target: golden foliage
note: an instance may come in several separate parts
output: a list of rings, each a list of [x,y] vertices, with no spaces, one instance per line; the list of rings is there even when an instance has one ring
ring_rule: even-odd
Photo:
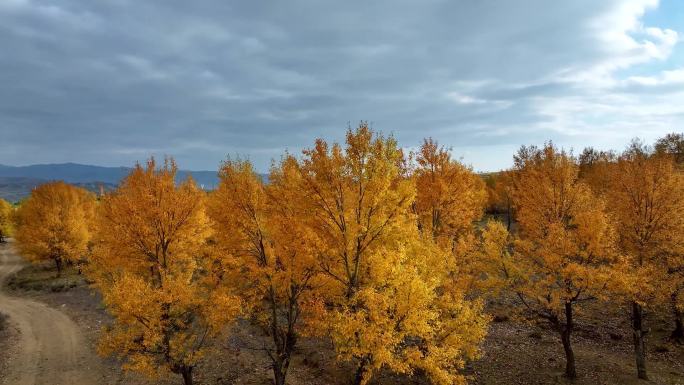
[[[619,230],[619,241],[621,249],[625,256],[625,276],[631,279],[622,286],[629,296],[642,305],[653,304],[654,299],[665,300],[676,288],[658,288],[663,285],[676,285],[669,276],[668,270],[677,271],[684,269],[684,175],[676,171],[674,164],[669,157],[657,155],[651,156],[638,151],[629,151],[621,156],[614,168],[609,196]]]
[[[611,183],[612,172],[617,156],[611,151],[598,151],[591,147],[586,147],[580,155],[578,160],[579,164],[579,178],[586,184],[591,187],[596,194],[605,195]]]
[[[94,196],[85,190],[67,184],[63,182],[55,182],[42,185],[33,190],[30,197],[21,205],[16,214],[16,239],[20,252],[28,259],[34,262],[46,260],[53,260],[60,274],[63,262],[76,262],[87,255],[91,234],[90,226],[92,221],[95,204]]]
[[[60,182],[39,186],[14,215],[12,206],[0,199],[0,240],[12,232],[9,217],[15,217],[17,245],[30,261],[54,260],[59,271],[63,262],[89,257],[88,273],[114,320],[100,340],[100,353],[119,355],[126,367],[153,377],[171,372],[182,375],[186,385],[192,383],[192,372],[216,339],[241,314],[256,322],[273,341],[263,348],[271,360],[276,385],[284,385],[293,352],[301,335],[330,337],[338,358],[355,364],[354,384],[366,384],[382,368],[405,375],[425,374],[434,385],[465,384],[464,363],[478,357],[488,324],[482,298],[506,291],[518,297],[527,313],[546,320],[560,333],[567,359],[566,376],[575,377],[571,340],[574,312],[586,300],[626,297],[633,303],[632,321],[639,376],[645,379],[645,348],[642,306],[671,306],[684,338],[684,176],[681,172],[682,135],[671,134],[659,141],[654,152],[635,141],[622,156],[587,148],[578,159],[549,143],[542,148],[521,147],[512,170],[481,177],[451,157],[450,151],[429,138],[407,159],[394,138],[381,135],[364,124],[347,132],[344,145],[319,140],[299,158],[287,154],[272,167],[266,184],[248,161],[228,160],[221,165],[219,187],[208,196],[190,180],[176,183],[177,165],[171,159],[158,166],[152,158],[145,167],[138,165],[113,193],[104,196],[98,206],[89,192]],[[490,220],[477,229],[485,207],[508,218],[508,224]]]
[[[250,163],[243,161],[226,161],[220,171],[220,183],[217,189],[211,196],[209,213],[213,220],[218,247],[220,251],[219,268],[229,278],[223,280],[238,291],[251,311],[252,315],[272,338],[273,345],[265,350],[272,361],[276,385],[284,384],[291,354],[301,333],[302,319],[313,305],[312,288],[316,283],[318,269],[315,254],[318,249],[316,238],[305,225],[305,214],[302,210],[296,163],[293,158],[285,158],[280,167],[272,167],[268,185],[264,185],[261,177],[254,172]]]
[[[102,293],[105,305],[115,319],[113,326],[104,331],[99,350],[104,354],[115,353],[125,360],[125,367],[153,376],[168,372],[181,374],[187,383],[191,382],[192,370],[205,351],[209,340],[233,320],[239,311],[241,301],[219,286],[219,279],[212,274],[212,250],[207,244],[212,231],[205,210],[205,193],[196,187],[191,179],[176,186],[175,179],[177,168],[173,160],[166,161],[160,169],[152,158],[144,168],[138,165],[116,190],[102,199],[97,215],[95,246],[88,273]]]
[[[479,243],[477,244],[470,262],[473,279],[478,280],[472,284],[483,294],[493,297],[514,288],[522,276],[521,267],[517,260],[513,258],[512,247],[513,237],[500,221],[488,220],[481,231]]]
[[[459,162],[452,160],[449,151],[431,139],[426,139],[416,155],[416,166],[414,172],[417,192],[415,200],[415,206],[421,230],[435,238],[436,242],[448,249],[452,249],[459,238],[471,232],[473,227],[473,222],[481,218],[487,199],[487,194],[484,183],[481,178]]]
[[[612,167],[609,187],[607,194],[618,229],[620,249],[623,255],[621,266],[621,279],[616,281],[615,291],[627,297],[632,303],[632,326],[638,377],[647,380],[646,357],[644,315],[643,308],[670,303],[680,323],[682,319],[678,302],[679,293],[684,285],[681,272],[684,268],[684,180],[682,175],[675,170],[675,165],[670,154],[664,153],[651,154],[650,149],[635,140]]]
[[[507,170],[489,174],[484,177],[487,188],[487,212],[502,215],[506,222],[507,230],[511,230],[513,218],[512,187],[512,176],[513,172],[509,170]]]
[[[537,311],[549,316],[559,317],[564,311],[563,304],[600,295],[607,284],[612,265],[616,258],[615,242],[616,234],[612,223],[606,212],[603,200],[593,194],[589,187],[578,180],[578,166],[572,157],[550,145],[546,145],[543,149],[533,149],[517,158],[513,195],[519,227],[519,239],[515,244],[516,259],[519,264],[518,271],[524,272],[525,278],[518,290],[538,307]]]
[[[675,163],[680,169],[684,169],[684,133],[669,133],[657,140],[654,147],[655,152],[659,155],[669,155]]]
[[[320,240],[317,258],[324,273],[331,281],[324,289],[324,296],[328,305],[320,309],[319,327],[330,334],[339,357],[357,363],[356,384],[367,383],[376,370],[385,367],[397,372],[409,374],[420,368],[437,384],[463,383],[464,379],[459,373],[465,359],[476,357],[479,343],[485,334],[487,319],[481,312],[481,304],[464,299],[463,293],[443,290],[450,271],[447,255],[434,244],[431,236],[421,237],[412,207],[416,195],[414,180],[406,175],[405,159],[395,140],[373,133],[365,123],[356,130],[347,132],[346,147],[318,140],[314,148],[306,151],[300,165],[301,181],[301,195],[307,197],[308,225]]]
[[[572,378],[576,376],[574,357],[571,345],[571,335],[574,325],[573,314],[577,305],[586,300],[603,297],[610,282],[615,275],[615,266],[617,261],[615,228],[607,213],[604,201],[593,193],[589,187],[578,179],[579,168],[574,157],[548,143],[541,149],[534,147],[522,147],[515,158],[515,167],[512,174],[512,198],[518,224],[517,236],[512,246],[501,225],[488,225],[484,231],[482,249],[483,259],[491,267],[483,271],[494,279],[493,283],[505,285],[516,293],[528,312],[549,322],[559,332],[566,354],[566,376]]]
[[[0,198],[0,242],[2,242],[7,238],[11,236],[13,231],[13,208],[11,204],[5,200]]]

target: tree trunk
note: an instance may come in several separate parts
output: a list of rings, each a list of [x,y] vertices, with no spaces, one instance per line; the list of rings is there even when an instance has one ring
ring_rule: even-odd
[[[511,232],[512,220],[512,206],[510,200],[511,199],[507,199],[507,231]]]
[[[678,343],[684,343],[684,315],[680,309],[675,305],[673,305],[673,313],[675,320],[675,328],[670,336],[672,340]]]
[[[58,279],[61,275],[62,265],[62,261],[61,257],[57,257],[56,259],[55,257],[55,261],[57,272],[57,277]]]
[[[574,353],[571,344],[571,335],[574,327],[573,322],[572,303],[568,302],[565,305],[565,312],[566,322],[564,326],[562,324],[560,327],[561,338],[563,345],[566,359],[565,378],[574,379],[577,377]]]
[[[286,368],[281,367],[281,364],[274,363],[273,368],[274,373],[275,385],[285,385],[286,375],[287,368],[285,367]]]
[[[190,367],[185,367],[181,369],[181,373],[184,383],[184,385],[193,385],[193,380],[192,373],[193,367],[189,366]]]
[[[646,349],[645,336],[646,332],[643,327],[643,310],[641,305],[636,302],[632,302],[632,320],[633,338],[638,378],[641,379],[648,380],[646,365]]]
[[[367,369],[367,361],[369,361],[365,358],[360,361],[360,362],[355,373],[353,385],[362,385],[368,382],[365,380]]]
[[[275,380],[275,385],[285,385],[287,373],[289,366],[292,349],[292,345],[288,344],[292,340],[284,340],[285,346],[278,346],[276,354],[273,358],[272,366]],[[289,337],[285,337],[286,339]]]
[[[279,325],[278,310],[278,304],[275,298],[275,291],[272,285],[269,289],[269,299],[271,311],[270,330],[272,336],[275,349],[275,354],[269,353],[272,363],[275,385],[285,385],[286,378],[291,358],[291,356],[298,339],[298,335],[295,330],[296,316],[292,315],[297,312],[297,303],[295,297],[290,297],[288,304],[289,305],[286,320],[284,320],[286,329],[283,330]]]

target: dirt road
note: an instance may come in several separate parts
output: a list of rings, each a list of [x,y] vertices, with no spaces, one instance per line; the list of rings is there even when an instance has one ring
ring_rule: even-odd
[[[15,253],[11,243],[0,244],[0,312],[7,314],[20,333],[19,345],[8,361],[8,373],[0,373],[0,384],[15,385],[99,385],[96,365],[99,365],[99,360],[81,334],[77,325],[63,313],[42,303],[22,298],[8,296],[2,289],[3,284],[11,274],[21,269],[24,263],[23,259]]]

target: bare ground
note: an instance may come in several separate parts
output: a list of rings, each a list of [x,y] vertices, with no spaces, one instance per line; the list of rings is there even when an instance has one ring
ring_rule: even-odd
[[[92,359],[93,355],[78,326],[63,313],[39,302],[24,298],[13,297],[0,292],[0,309],[9,316],[9,322],[19,332],[15,348],[4,363],[7,370],[3,379],[4,384],[31,385],[37,384],[74,385],[88,385],[97,383],[97,360]],[[14,253],[11,244],[1,244],[0,249],[0,283],[4,282],[10,275],[22,268],[23,260]]]
[[[0,382],[4,375],[2,375],[8,371],[8,361],[9,357],[14,355],[13,349],[17,346],[18,337],[19,333],[15,326],[10,323],[8,316],[0,312],[0,352],[5,352],[0,355]]]
[[[578,317],[572,341],[576,359],[578,377],[573,383],[563,377],[565,358],[559,335],[545,323],[506,320],[506,312],[493,306],[492,312],[499,315],[498,320],[504,322],[492,322],[484,348],[484,358],[472,364],[475,385],[513,384],[540,385],[544,384],[605,385],[659,384],[684,385],[684,346],[669,343],[667,339],[670,329],[669,318],[661,314],[650,314],[647,321],[651,329],[648,339],[648,361],[650,381],[644,381],[636,378],[629,314],[627,307],[607,308],[602,304],[596,303],[588,306]]]
[[[671,320],[666,312],[649,315],[647,321],[652,330],[648,337],[650,382],[636,380],[633,358],[628,310],[622,307],[608,307],[596,302],[577,316],[578,325],[573,339],[579,377],[576,381],[570,382],[563,378],[564,356],[558,336],[543,323],[509,319],[506,307],[499,304],[491,304],[490,311],[497,316],[484,345],[484,356],[479,360],[469,364],[467,372],[472,383],[478,385],[510,384],[637,385],[663,384],[668,385],[684,385],[684,347],[667,342]],[[88,352],[92,352],[102,327],[112,321],[101,306],[99,297],[92,293],[81,277],[72,269],[62,279],[55,279],[50,266],[30,266],[17,273],[8,283],[11,294],[27,300],[43,302],[67,315],[79,329]],[[196,382],[201,385],[258,384],[271,384],[271,376],[268,359],[259,348],[269,342],[259,329],[242,320],[228,337],[221,341],[196,371]],[[342,385],[348,383],[353,369],[349,365],[336,362],[328,342],[312,339],[303,339],[295,355],[287,382],[292,385]],[[92,367],[99,380],[92,384],[160,385],[181,384],[180,378],[148,380],[135,374],[122,371],[119,362],[113,358],[107,358]],[[416,376],[409,378],[381,372],[374,380],[373,385],[408,384],[429,384],[422,377]],[[0,350],[5,346],[4,335],[0,329]],[[0,301],[0,313],[4,307]],[[44,384],[59,384],[52,381]]]

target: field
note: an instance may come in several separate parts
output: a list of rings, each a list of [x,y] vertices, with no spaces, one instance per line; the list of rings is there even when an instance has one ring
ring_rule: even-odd
[[[481,359],[467,365],[472,384],[484,385],[505,384],[561,384],[567,382],[562,376],[564,361],[563,351],[557,335],[546,324],[511,318],[507,310],[508,299],[489,304],[489,312],[494,315]],[[607,308],[596,302],[579,316],[574,342],[579,378],[573,383],[580,385],[616,384],[644,384],[635,377],[628,308]],[[21,270],[7,282],[6,287],[10,294],[44,302],[69,316],[81,329],[90,346],[96,347],[100,329],[112,321],[101,306],[100,300],[74,268],[70,268],[62,278],[56,279],[50,265],[29,265]],[[227,331],[226,336],[197,370],[197,383],[206,385],[233,384],[269,384],[272,377],[267,357],[257,348],[267,341],[261,332],[246,320],[241,320],[233,330]],[[296,352],[288,383],[293,385],[316,384],[346,384],[352,369],[343,364],[336,364],[331,348],[326,342],[309,339],[304,341]],[[648,338],[651,384],[684,384],[684,347],[667,342],[671,320],[664,314],[649,314],[648,322],[652,329]],[[142,385],[178,383],[178,378],[150,380],[121,370],[120,363],[114,358],[105,358],[97,368],[103,385],[116,384]],[[405,377],[383,373],[372,382],[378,385],[401,384],[428,384],[421,376]],[[16,340],[12,327],[0,328],[0,346],[5,352]]]

